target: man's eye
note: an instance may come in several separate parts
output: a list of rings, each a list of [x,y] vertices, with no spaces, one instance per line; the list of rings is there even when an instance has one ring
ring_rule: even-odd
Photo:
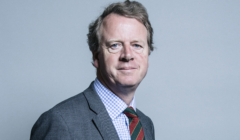
[[[118,47],[118,44],[115,44],[111,45],[112,48],[114,48]]]
[[[133,46],[138,49],[139,49],[143,47],[137,44],[134,44]]]
[[[140,47],[140,45],[136,44],[133,45],[136,47]]]
[[[116,43],[114,44],[110,44],[108,48],[108,51],[111,53],[115,53],[119,52],[122,48],[122,44],[120,43]]]
[[[110,49],[118,49],[122,48],[122,44],[120,43],[116,43],[111,45],[110,44]]]

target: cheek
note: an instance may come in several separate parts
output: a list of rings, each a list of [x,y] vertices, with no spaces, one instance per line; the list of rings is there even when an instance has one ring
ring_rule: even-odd
[[[117,62],[117,58],[116,55],[112,54],[105,54],[102,62],[104,64],[102,65],[106,65],[104,67],[108,70],[112,68],[113,66],[114,68]]]
[[[115,58],[113,57],[107,57],[109,58],[105,60],[106,66],[109,70],[115,68],[115,67],[117,64],[115,63],[117,63]]]
[[[149,59],[148,55],[139,55],[140,64],[141,62],[143,65],[147,65],[147,68],[149,64],[148,63],[148,57]]]
[[[139,62],[141,69],[143,73],[147,73],[148,68],[149,66],[148,55],[142,55],[140,56],[139,57],[140,62],[139,60]]]

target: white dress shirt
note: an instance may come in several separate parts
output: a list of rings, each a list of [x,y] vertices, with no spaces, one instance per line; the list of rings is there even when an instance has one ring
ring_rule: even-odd
[[[129,127],[129,122],[128,118],[123,112],[128,106],[126,103],[113,93],[109,90],[103,85],[102,85],[100,81],[96,78],[94,82],[94,87],[99,96],[103,103],[110,117],[115,128],[120,139],[121,140],[131,140],[130,132]],[[132,103],[131,101],[130,106],[134,108],[135,112],[136,110],[135,104],[135,100],[133,97]]]

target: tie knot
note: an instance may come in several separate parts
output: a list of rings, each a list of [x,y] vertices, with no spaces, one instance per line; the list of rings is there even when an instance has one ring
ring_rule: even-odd
[[[127,107],[124,111],[123,113],[128,117],[131,118],[137,118],[137,114],[136,113],[132,107]]]

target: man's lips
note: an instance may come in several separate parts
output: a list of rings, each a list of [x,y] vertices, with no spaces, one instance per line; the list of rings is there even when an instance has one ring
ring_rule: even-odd
[[[138,68],[135,67],[122,67],[118,68],[118,70],[133,70]]]

